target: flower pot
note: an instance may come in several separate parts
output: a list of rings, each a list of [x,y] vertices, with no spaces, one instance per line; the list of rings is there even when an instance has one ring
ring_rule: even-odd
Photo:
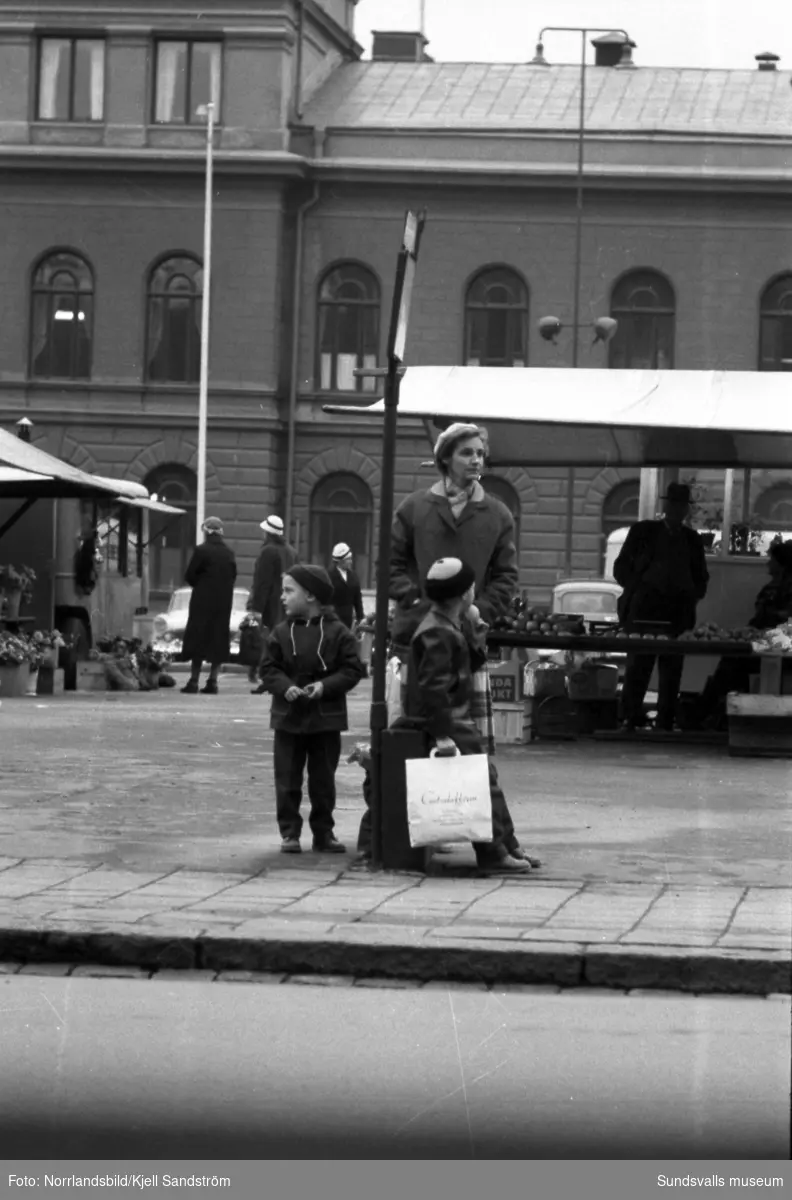
[[[26,695],[30,676],[30,664],[26,661],[18,665],[0,666],[0,697],[18,697]]]
[[[38,667],[30,667],[27,687],[25,695],[32,696],[37,695],[37,688],[39,671]]]
[[[41,669],[47,669],[54,670],[58,668],[59,653],[57,648],[51,648],[43,652],[41,665]]]
[[[11,590],[6,592],[6,611],[5,615],[8,620],[16,620],[19,616],[22,593],[21,590]]]

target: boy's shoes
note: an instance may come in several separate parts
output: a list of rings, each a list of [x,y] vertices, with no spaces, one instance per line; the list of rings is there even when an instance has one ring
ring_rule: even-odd
[[[185,686],[180,689],[181,692],[187,694],[197,694],[199,689],[196,681],[190,679]]]
[[[217,695],[219,690],[218,685],[216,680],[209,679],[200,690],[202,694]]]
[[[265,693],[266,689],[265,685],[262,684],[255,688],[251,690],[251,694],[256,695],[260,695]]]
[[[301,853],[301,846],[298,838],[283,838],[281,844],[281,853],[286,854],[297,854]]]
[[[478,868],[480,872],[488,875],[497,874],[511,875],[530,874],[532,869],[530,863],[524,859],[517,859],[508,854],[502,857],[478,861]]]
[[[313,850],[317,853],[325,853],[342,854],[346,853],[346,847],[337,840],[334,835],[329,834],[320,838],[314,838],[313,843]]]

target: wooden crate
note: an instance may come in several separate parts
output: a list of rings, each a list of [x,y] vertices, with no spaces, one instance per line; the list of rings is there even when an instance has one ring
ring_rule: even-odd
[[[727,699],[729,753],[733,756],[792,757],[792,697],[788,696],[730,694]]]
[[[493,702],[493,717],[494,735],[496,744],[523,744],[529,740],[529,734],[526,728],[525,715],[525,708],[523,703],[506,704]]]

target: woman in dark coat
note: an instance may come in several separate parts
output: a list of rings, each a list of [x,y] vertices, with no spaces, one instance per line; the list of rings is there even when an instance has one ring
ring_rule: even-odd
[[[191,662],[191,675],[182,692],[197,693],[202,663],[207,660],[210,664],[209,678],[201,691],[205,694],[218,694],[217,676],[221,665],[228,659],[230,651],[230,623],[237,568],[234,553],[224,542],[222,523],[217,517],[209,517],[202,526],[207,540],[195,550],[187,569],[184,580],[192,589],[183,646],[183,656]]]

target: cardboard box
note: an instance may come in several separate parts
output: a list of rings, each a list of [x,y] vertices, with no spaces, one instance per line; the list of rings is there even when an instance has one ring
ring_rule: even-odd
[[[107,691],[105,668],[102,662],[89,661],[78,663],[76,669],[76,691]]]
[[[729,753],[734,756],[792,757],[792,696],[755,695],[732,693],[727,698]]]
[[[490,687],[493,704],[515,704],[521,702],[524,694],[521,663],[512,660],[499,663],[489,663],[488,668],[490,680]]]
[[[579,669],[571,672],[568,677],[568,696],[574,700],[602,700],[614,698],[617,694],[619,674],[618,667],[602,664],[585,664]]]

